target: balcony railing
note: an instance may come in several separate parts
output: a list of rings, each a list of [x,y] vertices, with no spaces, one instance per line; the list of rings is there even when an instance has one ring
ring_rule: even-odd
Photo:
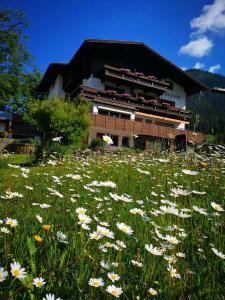
[[[138,87],[141,87],[145,89],[155,90],[155,92],[163,93],[164,92],[168,89],[170,84],[164,82],[159,80],[153,76],[144,76],[144,74],[139,72],[132,72],[128,69],[122,69],[114,67],[107,65],[105,65],[105,71],[104,75],[107,79],[108,76],[111,80],[117,80],[115,81],[121,80],[121,81],[129,83],[129,87],[131,85]]]
[[[77,90],[77,94],[81,93],[87,98],[94,101],[98,102],[104,102],[110,105],[114,106],[123,107],[125,106],[135,111],[144,112],[160,116],[164,116],[170,118],[175,118],[181,121],[180,122],[184,121],[188,121],[191,119],[191,115],[190,111],[179,108],[172,106],[165,106],[162,102],[161,104],[159,99],[154,99],[144,100],[135,98],[131,95],[125,94],[119,94],[115,92],[111,91],[107,91],[99,90],[91,88],[84,86],[80,86],[79,90]]]
[[[105,129],[109,131],[114,130],[126,132],[127,134],[134,135],[142,135],[155,137],[164,138],[175,139],[179,135],[186,135],[187,141],[199,144],[203,143],[204,137],[202,133],[195,133],[191,131],[177,129],[159,125],[146,123],[123,119],[102,115],[95,114],[91,114],[92,122],[92,126],[99,129]]]

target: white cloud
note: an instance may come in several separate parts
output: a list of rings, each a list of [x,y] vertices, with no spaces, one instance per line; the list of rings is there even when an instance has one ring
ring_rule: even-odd
[[[202,63],[196,62],[196,64],[192,67],[195,69],[203,69],[204,68],[204,64]]]
[[[213,42],[206,37],[207,36],[202,36],[195,40],[190,41],[189,43],[185,45],[180,48],[179,53],[184,54],[195,57],[203,57],[203,56],[208,54],[213,46]]]
[[[179,68],[182,69],[184,71],[185,71],[189,68],[182,66]]]
[[[214,73],[216,72],[214,71],[217,71],[221,69],[221,67],[218,63],[217,65],[211,66],[208,70],[209,72]]]
[[[202,10],[202,14],[198,17],[194,18],[190,23],[191,28],[196,29],[196,33],[195,31],[194,34],[202,34],[208,31],[220,32],[221,31],[225,29],[225,0],[215,0],[213,4],[209,5],[205,5]]]

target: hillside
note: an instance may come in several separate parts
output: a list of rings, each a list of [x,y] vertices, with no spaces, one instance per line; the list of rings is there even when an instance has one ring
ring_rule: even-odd
[[[191,96],[187,100],[187,108],[193,112],[193,119],[190,125],[190,129],[195,129],[196,131],[200,131],[211,134],[215,134],[215,142],[220,143],[225,143],[225,95],[217,94],[208,91],[200,95]],[[204,83],[211,88],[214,87],[221,87],[225,88],[225,77],[221,75],[195,69],[185,71],[197,79]]]

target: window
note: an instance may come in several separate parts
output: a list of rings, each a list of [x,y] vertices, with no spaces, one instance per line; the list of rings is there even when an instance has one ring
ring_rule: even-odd
[[[97,133],[96,137],[99,138],[101,138],[102,140],[102,138],[104,134],[104,133],[97,132]]]
[[[123,137],[122,140],[122,147],[126,147],[129,148],[130,146],[130,144],[129,137]]]
[[[111,139],[113,140],[113,146],[116,146],[117,148],[118,144],[118,136],[116,135],[111,135]]]
[[[100,109],[98,110],[98,114],[103,115],[109,115],[109,111]]]

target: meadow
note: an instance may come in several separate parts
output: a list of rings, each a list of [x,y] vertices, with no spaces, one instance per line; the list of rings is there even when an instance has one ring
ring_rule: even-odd
[[[48,162],[35,165],[18,164],[19,160],[7,154],[2,154],[0,160],[0,299],[7,300],[29,299],[64,300],[114,299],[118,298],[126,300],[163,299],[169,300],[182,299],[225,299],[225,220],[224,216],[225,202],[225,158],[217,153],[210,155],[189,152],[177,154],[163,154],[155,158],[145,153],[132,153],[78,156],[58,160],[53,157]]]

